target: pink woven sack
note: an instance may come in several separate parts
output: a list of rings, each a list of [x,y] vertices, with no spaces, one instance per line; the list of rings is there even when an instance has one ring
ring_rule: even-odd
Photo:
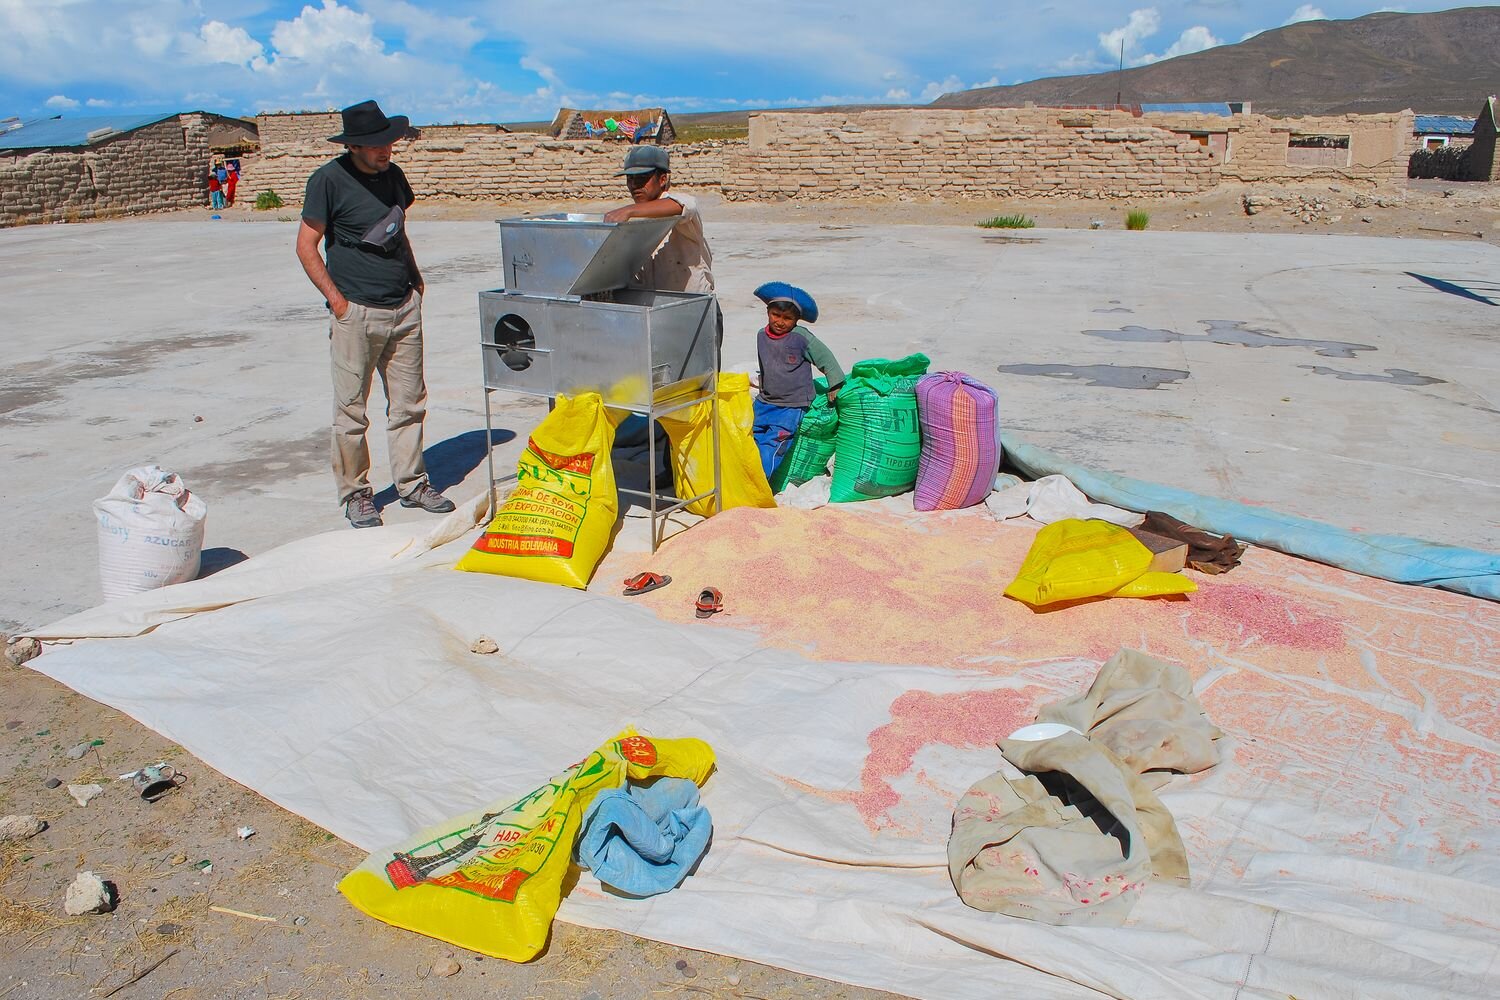
[[[921,377],[915,388],[921,434],[921,447],[913,507],[923,511],[958,509],[981,503],[990,492],[1002,455],[999,432],[997,397],[994,390],[961,372],[938,372]]]

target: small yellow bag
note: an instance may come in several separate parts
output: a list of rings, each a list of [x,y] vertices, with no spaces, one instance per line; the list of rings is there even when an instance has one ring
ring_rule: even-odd
[[[551,781],[517,800],[503,800],[427,828],[396,847],[375,852],[339,883],[339,889],[356,908],[383,922],[441,939],[462,948],[513,961],[528,961],[545,946],[585,810],[598,792],[659,775],[687,778],[702,786],[715,764],[710,745],[698,739],[654,739],[628,728]]]
[[[456,564],[456,570],[497,574],[584,589],[609,543],[618,512],[618,497],[610,456],[616,430],[597,393],[585,393],[573,398],[557,396],[555,408],[534,430],[518,463],[518,484],[472,547]]]
[[[1196,592],[1196,583],[1176,573],[1147,572],[1153,554],[1125,528],[1100,520],[1065,519],[1043,527],[1038,533],[1014,581],[1005,589],[1004,594],[1034,606],[1098,596],[1143,597]]]
[[[776,503],[764,471],[753,435],[754,413],[747,373],[720,372],[717,383],[721,464],[722,509],[746,506],[774,509]],[[713,489],[711,402],[705,401],[659,418],[671,441],[675,492],[680,497],[694,496]],[[710,496],[686,507],[687,512],[707,517],[717,513]]]

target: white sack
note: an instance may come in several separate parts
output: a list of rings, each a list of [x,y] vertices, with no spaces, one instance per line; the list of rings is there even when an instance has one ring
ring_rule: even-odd
[[[129,469],[106,496],[95,501],[101,587],[106,600],[191,580],[198,576],[207,510],[203,501],[190,492],[177,475],[153,465]]]

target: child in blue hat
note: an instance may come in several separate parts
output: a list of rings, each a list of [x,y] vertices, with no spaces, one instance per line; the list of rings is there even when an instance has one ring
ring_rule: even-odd
[[[801,323],[814,323],[819,315],[816,303],[807,291],[783,282],[768,282],[753,292],[767,305],[768,322],[757,334],[759,365],[759,394],[754,403],[754,434],[768,481],[789,450],[797,428],[815,396],[812,368],[817,368],[827,380],[831,405],[846,375],[832,352]]]

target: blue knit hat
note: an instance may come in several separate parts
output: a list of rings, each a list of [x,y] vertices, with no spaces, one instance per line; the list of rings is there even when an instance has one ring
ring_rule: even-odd
[[[768,305],[778,302],[790,303],[797,309],[802,320],[811,323],[816,322],[818,315],[818,307],[812,296],[803,289],[784,282],[774,281],[765,283],[755,289],[754,295]]]

